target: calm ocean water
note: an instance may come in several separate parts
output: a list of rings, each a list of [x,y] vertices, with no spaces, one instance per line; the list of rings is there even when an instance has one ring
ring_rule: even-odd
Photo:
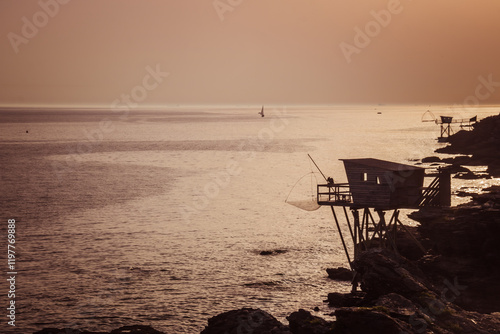
[[[328,280],[324,268],[348,265],[328,208],[307,212],[286,204],[285,199],[292,188],[294,196],[308,196],[308,186],[293,188],[297,180],[314,169],[307,157],[309,152],[326,174],[338,181],[346,181],[341,158],[371,157],[406,163],[434,154],[439,130],[435,124],[421,122],[423,108],[399,108],[378,106],[304,110],[279,108],[266,110],[266,117],[261,118],[254,109],[226,109],[170,111],[137,111],[126,114],[84,110],[31,112],[27,111],[0,112],[1,216],[2,220],[0,244],[7,248],[6,219],[16,219],[16,330],[7,325],[6,315],[2,315],[1,332],[28,333],[47,327],[72,327],[93,330],[107,330],[130,324],[146,324],[169,333],[197,333],[205,326],[208,318],[221,312],[242,307],[260,307],[286,323],[285,316],[298,309],[319,307],[321,316],[332,311],[322,302],[330,291],[349,291],[349,285]],[[496,181],[454,181],[452,188],[485,186]],[[278,255],[260,256],[261,250],[284,250]],[[7,293],[1,293],[0,300],[3,310],[8,304]],[[6,249],[0,256],[6,268]],[[4,268],[3,291],[8,290]],[[497,113],[486,109],[480,116]],[[413,224],[403,213],[403,223]]]

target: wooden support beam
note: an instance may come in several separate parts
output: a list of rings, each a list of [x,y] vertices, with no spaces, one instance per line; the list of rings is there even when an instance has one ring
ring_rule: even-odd
[[[355,237],[353,233],[353,227],[352,229],[348,214],[346,208],[346,206],[343,206],[343,209],[346,219],[348,225],[352,240],[355,240]]]
[[[357,209],[353,209],[352,212],[354,220],[354,227],[353,225],[354,233],[354,256],[355,260],[358,258],[360,250],[359,248],[361,244],[360,245],[362,238],[362,231],[360,230],[359,217],[359,213]]]
[[[388,236],[387,233],[387,228],[385,220],[385,215],[384,211],[380,210],[376,210],[377,213],[379,217],[379,225],[378,223],[379,230],[380,246],[382,247],[386,247],[387,243]],[[382,234],[382,232],[386,232]]]
[[[363,224],[365,231],[365,240],[368,241],[370,240],[369,236],[368,223],[368,217],[367,212],[368,208],[365,208],[363,211]]]
[[[352,271],[353,269],[352,263],[351,261],[348,250],[346,246],[345,240],[344,240],[342,232],[333,206],[331,206],[332,214],[333,214],[336,225],[341,239],[345,253],[349,263]]]
[[[397,243],[397,222],[399,222],[399,210],[395,209],[393,213],[393,219],[394,223],[391,235],[391,245],[395,253],[398,254]]]
[[[369,214],[369,210],[368,208],[364,208],[363,213],[363,220],[362,224],[364,225],[365,229],[365,249],[370,249],[371,247],[372,238],[370,238],[369,231],[369,222],[368,218],[369,218],[368,212]]]

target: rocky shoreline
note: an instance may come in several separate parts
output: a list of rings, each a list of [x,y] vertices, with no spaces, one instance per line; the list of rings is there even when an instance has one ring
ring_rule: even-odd
[[[400,231],[397,238],[399,255],[385,250],[374,249],[363,252],[353,264],[362,291],[345,294],[332,292],[326,297],[336,321],[328,321],[313,314],[312,310],[298,310],[287,317],[288,325],[283,324],[271,315],[259,309],[244,308],[223,313],[208,319],[208,324],[200,334],[240,334],[244,333],[291,334],[341,334],[374,333],[394,334],[413,333],[500,333],[500,218],[500,186],[493,186],[481,193],[472,195],[472,202],[452,208],[419,210],[410,216],[420,225],[409,229],[419,240],[426,250],[425,253],[413,243],[405,231]],[[450,145],[436,151],[440,153],[463,154],[458,157],[443,159],[432,157],[425,158],[422,162],[451,164],[455,176],[470,178],[485,177],[500,177],[500,115],[487,118],[477,123],[473,131],[462,131],[450,137]],[[109,332],[91,332],[62,329],[45,329],[34,334],[122,334],[163,334],[147,326],[128,326]],[[352,280],[352,272],[346,269],[328,269],[328,275],[333,279]],[[488,166],[487,174],[477,175],[462,165],[477,165]],[[265,251],[262,255],[272,255],[280,251]]]
[[[406,232],[401,231],[397,238],[399,254],[375,249],[364,252],[354,263],[362,291],[348,294],[330,293],[327,298],[336,321],[327,321],[306,310],[295,311],[287,317],[289,326],[282,324],[270,315],[260,309],[243,309],[227,312],[211,318],[202,334],[228,333],[318,334],[395,333],[500,333],[500,246],[500,186],[494,186],[479,194],[474,194],[470,203],[452,208],[433,210],[420,210],[410,216],[421,224],[410,230],[426,248],[425,254],[413,244]],[[457,157],[442,159],[435,157],[424,158],[423,162],[444,163],[449,164],[455,176],[469,179],[500,177],[500,115],[487,118],[478,123],[472,131],[462,131],[450,137],[449,145],[436,151],[440,153],[461,154]],[[328,275],[334,279],[344,280],[352,278],[347,269],[328,269]],[[477,174],[462,165],[488,166],[487,173]]]

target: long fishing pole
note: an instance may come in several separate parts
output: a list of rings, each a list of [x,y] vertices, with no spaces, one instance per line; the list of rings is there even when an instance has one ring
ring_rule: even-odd
[[[321,174],[325,180],[326,181],[328,182],[327,178],[325,176],[318,166],[310,155],[308,153],[308,156],[316,167]]]

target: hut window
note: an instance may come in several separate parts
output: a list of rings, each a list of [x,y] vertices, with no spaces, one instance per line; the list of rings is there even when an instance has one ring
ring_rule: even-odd
[[[368,176],[366,172],[362,173],[362,181],[368,181]]]
[[[380,185],[381,183],[381,181],[379,176],[377,176],[376,179],[376,184]]]

